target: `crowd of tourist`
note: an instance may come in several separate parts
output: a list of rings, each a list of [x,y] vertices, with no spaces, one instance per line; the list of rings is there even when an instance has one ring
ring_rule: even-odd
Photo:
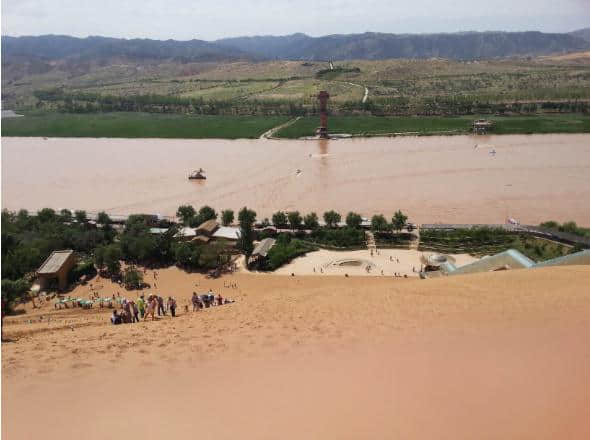
[[[144,294],[136,300],[121,299],[121,309],[118,311],[114,309],[111,318],[111,323],[115,325],[127,323],[135,323],[141,320],[146,321],[150,316],[153,322],[157,316],[166,316],[169,312],[171,317],[176,317],[177,303],[175,299],[171,296],[165,301],[162,296],[151,294],[146,299]],[[193,311],[235,302],[227,298],[223,298],[220,293],[216,296],[210,289],[208,293],[199,295],[194,291],[191,300]],[[188,306],[185,306],[185,311],[188,311]]]

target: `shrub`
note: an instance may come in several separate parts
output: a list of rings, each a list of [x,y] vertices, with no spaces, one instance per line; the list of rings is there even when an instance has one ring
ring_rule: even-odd
[[[121,247],[117,244],[111,244],[104,247],[102,251],[104,260],[104,264],[109,274],[114,275],[118,274],[120,271],[120,261],[122,257]]]
[[[328,227],[332,228],[336,227],[341,220],[341,215],[333,210],[332,210],[325,212],[323,216],[325,222]]]
[[[299,212],[300,211],[292,211],[287,214],[288,220],[291,227],[291,229],[299,229],[301,226],[302,222],[302,218]]]
[[[287,215],[284,212],[280,211],[276,211],[272,216],[272,222],[275,227],[280,228],[285,228],[287,225],[288,219]]]
[[[221,214],[222,216],[222,224],[223,226],[227,226],[234,222],[234,211],[230,209],[226,209],[228,210],[222,210]]]
[[[57,216],[54,210],[50,208],[43,208],[38,212],[37,217],[39,221],[43,223],[47,223],[55,221],[57,218]]]
[[[388,226],[387,221],[383,215],[379,214],[380,215],[374,215],[371,220],[371,226],[372,230],[377,231],[384,231],[388,229]]]
[[[401,212],[401,210],[397,210],[392,218],[392,224],[393,228],[397,231],[401,231],[404,227],[408,218],[408,217]]]
[[[133,266],[125,268],[123,275],[123,282],[126,288],[131,289],[136,289],[142,287],[143,283],[143,274],[138,270]]]
[[[74,213],[75,219],[76,219],[78,223],[82,224],[87,222],[87,215],[86,211],[82,210],[76,210]]]
[[[297,239],[292,239],[286,234],[281,234],[275,245],[270,249],[266,260],[266,264],[262,269],[269,270],[274,270],[287,263],[297,257],[305,254],[316,249],[316,248],[305,243]]]
[[[198,217],[199,221],[199,225],[200,224],[206,221],[211,220],[217,219],[217,215],[216,211],[212,208],[206,205],[199,209]]]
[[[360,228],[362,221],[362,216],[358,214],[353,212],[349,212],[346,218],[346,223],[348,227],[353,228]]]
[[[178,207],[176,214],[177,218],[179,218],[183,224],[184,225],[188,225],[195,216],[196,212],[193,206],[189,205],[182,205]]]
[[[225,249],[223,245],[219,243],[214,243],[201,247],[198,261],[199,267],[206,269],[214,269],[224,265],[229,262],[229,255],[225,251]]]
[[[68,278],[70,282],[75,282],[79,280],[82,276],[86,276],[90,277],[96,275],[96,269],[93,260],[83,260],[78,263],[69,273]]]
[[[106,212],[102,211],[98,213],[97,218],[97,223],[101,224],[105,226],[109,225],[113,222],[112,221],[110,217]]]
[[[362,246],[365,242],[365,235],[363,230],[348,228],[339,229],[321,228],[313,231],[310,236],[310,240],[315,243],[323,245],[345,248],[348,247],[355,247]]]
[[[30,289],[31,285],[28,281],[21,279],[16,280],[2,279],[1,284],[1,294],[2,318],[6,315],[10,314],[14,312],[14,306],[19,302],[26,298]]]
[[[254,248],[253,243],[254,232],[253,231],[253,226],[256,220],[256,212],[247,208],[248,207],[243,207],[240,211],[238,215],[238,220],[240,224],[240,234],[239,247],[244,253],[246,257],[246,262],[252,253]]]
[[[550,229],[558,229],[560,225],[559,224],[558,222],[554,221],[547,221],[542,223],[538,226],[545,228]]]
[[[319,223],[317,213],[313,212],[304,217],[303,221],[306,229],[316,229],[319,227]]]
[[[62,221],[67,222],[71,222],[72,218],[72,212],[68,209],[61,209],[60,212],[60,217]]]

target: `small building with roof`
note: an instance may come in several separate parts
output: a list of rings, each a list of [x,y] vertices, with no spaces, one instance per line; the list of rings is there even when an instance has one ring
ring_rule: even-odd
[[[249,263],[254,263],[258,265],[266,258],[270,249],[276,244],[276,239],[272,238],[265,238],[258,243],[255,247],[251,255]]]
[[[483,119],[480,119],[473,121],[472,126],[473,132],[477,134],[484,134],[488,132],[489,130],[493,129],[494,125],[493,121]]]
[[[212,238],[226,240],[231,241],[235,241],[239,240],[241,232],[239,227],[221,226],[212,234]]]
[[[198,235],[190,240],[191,242],[192,243],[196,245],[204,245],[208,243],[209,243],[210,239],[211,238],[204,235]]]
[[[197,236],[198,235],[196,232],[195,228],[185,227],[183,227],[175,234],[175,238],[187,240],[191,240]]]
[[[216,230],[217,230],[219,226],[218,222],[214,219],[210,219],[202,223],[195,229],[196,235],[202,235],[206,236],[211,237]]]
[[[63,290],[67,287],[68,277],[69,273],[76,263],[76,259],[73,250],[61,250],[59,251],[53,251],[42,264],[39,268],[36,273],[39,285],[41,290],[47,289],[51,284],[53,280],[57,281],[58,290]]]

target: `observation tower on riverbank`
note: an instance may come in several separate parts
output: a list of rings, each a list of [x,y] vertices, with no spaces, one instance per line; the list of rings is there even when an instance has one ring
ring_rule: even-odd
[[[319,107],[320,111],[320,126],[317,130],[317,135],[321,138],[328,139],[328,117],[327,106],[328,100],[330,96],[327,91],[320,91],[317,97],[320,105]]]

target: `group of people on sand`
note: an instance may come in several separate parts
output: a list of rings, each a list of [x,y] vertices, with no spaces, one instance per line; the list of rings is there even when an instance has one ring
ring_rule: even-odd
[[[158,316],[165,316],[168,311],[169,311],[172,317],[176,317],[176,311],[177,305],[176,301],[173,297],[169,297],[165,304],[163,296],[153,295],[149,295],[146,301],[143,294],[139,299],[142,304],[144,312],[142,316],[145,322],[150,315],[154,321],[155,317],[156,311]]]
[[[141,318],[145,321],[151,314],[152,320],[155,320],[155,314],[162,316],[170,312],[171,316],[175,318],[177,305],[176,300],[170,296],[165,304],[163,296],[154,295],[149,295],[147,299],[142,294],[136,301],[123,299],[121,303],[121,311],[113,310],[111,318],[111,323],[115,325],[126,323],[132,323],[139,322]]]
[[[156,319],[156,314],[159,316],[166,316],[169,311],[171,317],[176,317],[177,303],[175,299],[170,296],[165,302],[163,297],[155,294],[151,294],[146,298],[142,294],[136,301],[124,299],[121,302],[121,311],[113,310],[111,318],[111,323],[115,325],[126,323],[132,323],[139,322],[142,318],[145,322],[151,315],[152,321]],[[201,309],[232,303],[235,301],[228,298],[224,298],[219,294],[215,295],[210,289],[208,293],[199,295],[194,291],[191,300],[193,311],[197,311]],[[188,306],[185,304],[185,311],[188,312]]]
[[[234,301],[227,298],[223,298],[220,293],[216,296],[210,289],[209,292],[205,294],[198,295],[195,291],[192,295],[191,302],[193,307],[192,311],[197,311],[204,308],[208,308],[212,306],[220,306],[226,304],[233,303]]]

